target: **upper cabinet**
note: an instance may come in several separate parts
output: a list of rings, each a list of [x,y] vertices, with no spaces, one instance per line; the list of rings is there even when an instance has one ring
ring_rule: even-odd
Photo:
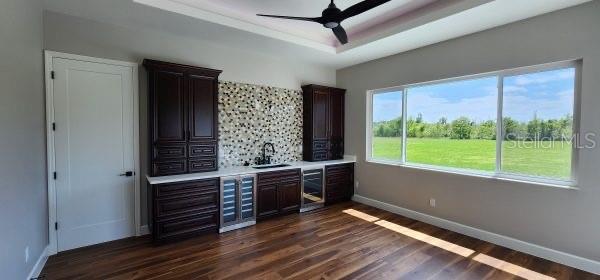
[[[150,176],[158,176],[211,171],[217,170],[218,114],[217,110],[218,94],[218,76],[222,71],[210,69],[145,59],[143,64],[148,72],[149,109],[150,161]]]
[[[189,101],[190,117],[189,121],[190,141],[194,142],[199,141],[217,141],[217,118],[218,114],[217,110],[218,90],[217,78],[209,76],[190,75],[188,78],[189,88]]]
[[[304,160],[309,161],[318,161],[339,159],[343,159],[344,149],[344,126],[345,90],[336,88],[313,85],[302,86],[303,92],[304,114],[304,129],[303,136],[304,140],[303,155]]]

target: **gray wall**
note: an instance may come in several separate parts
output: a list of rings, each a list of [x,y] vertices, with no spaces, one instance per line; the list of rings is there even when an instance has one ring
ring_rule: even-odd
[[[367,90],[517,67],[578,58],[583,58],[581,132],[600,132],[600,43],[600,0],[586,4],[438,44],[339,70],[337,74],[337,86],[348,89],[346,143],[347,153],[358,155],[357,178],[361,182],[356,194],[532,243],[595,260],[600,261],[600,224],[598,217],[600,210],[600,152],[599,148],[580,151],[579,172],[579,191],[569,190],[413,169],[369,163],[365,162],[365,131],[366,115],[365,96]],[[437,208],[430,208],[428,202],[430,197],[437,198]]]
[[[241,46],[233,46],[217,45],[190,37],[170,34],[152,29],[132,29],[53,12],[44,11],[44,48],[48,50],[141,63],[144,58],[149,58],[213,68],[223,70],[220,80],[279,87],[299,90],[302,84],[314,83],[328,85],[335,85],[335,70],[316,66],[289,59],[284,59],[246,50]],[[148,163],[147,154],[147,97],[146,72],[140,66],[140,141],[142,170],[147,170]],[[142,215],[142,225],[147,222],[146,189],[143,184],[141,193]]]
[[[0,4],[0,156],[0,222],[2,226],[0,233],[0,279],[25,279],[47,244],[47,202],[45,160],[45,118],[43,80],[43,64],[42,49],[43,43],[42,6],[39,0],[2,0]],[[25,263],[25,249],[29,245],[29,262]]]

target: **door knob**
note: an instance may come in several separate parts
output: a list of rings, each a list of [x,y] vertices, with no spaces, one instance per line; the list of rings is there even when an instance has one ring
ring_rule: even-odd
[[[118,176],[123,176],[130,177],[134,175],[134,172],[132,171],[128,171],[126,172],[121,174]]]

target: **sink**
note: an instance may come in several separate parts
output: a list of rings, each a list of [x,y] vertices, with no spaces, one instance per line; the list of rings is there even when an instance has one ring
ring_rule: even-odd
[[[252,166],[252,168],[257,169],[264,169],[271,168],[284,167],[291,166],[288,164],[277,164],[275,165],[266,165],[256,166]]]

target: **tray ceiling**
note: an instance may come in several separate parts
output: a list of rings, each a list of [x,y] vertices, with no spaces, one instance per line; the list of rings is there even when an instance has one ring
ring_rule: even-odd
[[[243,1],[235,0],[165,0],[164,5],[169,2],[188,6],[192,9],[197,9],[238,20],[242,23],[252,24],[306,39],[330,46],[337,46],[337,41],[330,30],[323,28],[321,24],[301,21],[278,19],[259,17],[255,14],[269,14],[312,17],[320,16],[322,11],[328,6],[330,0],[247,0]],[[359,34],[371,31],[376,31],[378,26],[407,15],[417,10],[429,6],[433,6],[434,2],[442,2],[439,0],[395,0],[386,3],[376,8],[344,21],[343,25],[351,38]],[[363,0],[338,0],[334,3],[343,10]],[[137,2],[145,2],[141,0]]]
[[[46,10],[138,29],[155,29],[170,33],[273,56],[291,58],[338,69],[448,40],[591,1],[588,0],[392,0],[372,10],[343,22],[349,36],[349,44],[338,45],[331,31],[315,23],[257,17],[255,13],[276,14],[294,16],[318,16],[328,4],[329,0],[101,0],[44,0]],[[342,10],[361,0],[336,0],[336,5]]]
[[[325,51],[335,52],[340,46],[332,32],[317,23],[260,17],[255,14],[269,14],[310,17],[320,16],[322,11],[329,5],[330,0],[247,0],[243,1],[237,0],[132,0],[138,3],[198,18],[204,20],[251,32],[311,47]],[[346,30],[351,41],[368,37],[385,31],[390,28],[463,2],[468,2],[472,4],[464,7],[472,7],[492,0],[393,0],[378,7],[346,20],[342,24]],[[337,7],[343,10],[363,0],[338,0],[334,2]]]

